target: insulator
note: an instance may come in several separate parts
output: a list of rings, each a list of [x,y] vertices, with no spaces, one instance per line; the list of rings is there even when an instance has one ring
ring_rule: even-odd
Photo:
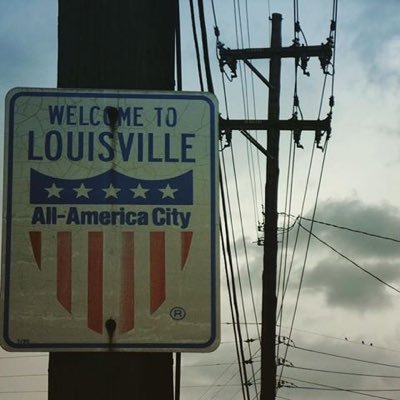
[[[300,60],[300,66],[303,71],[303,74],[307,76],[310,76],[310,74],[307,70],[308,63],[309,59],[309,57],[302,56]]]
[[[294,140],[295,143],[297,148],[304,148],[301,144],[300,142],[301,138],[301,132],[303,132],[299,129],[295,129],[293,132],[293,136]]]
[[[322,151],[323,149],[324,148],[320,145],[321,139],[324,133],[320,130],[316,130],[315,133],[315,143],[317,144],[317,148],[321,149]]]

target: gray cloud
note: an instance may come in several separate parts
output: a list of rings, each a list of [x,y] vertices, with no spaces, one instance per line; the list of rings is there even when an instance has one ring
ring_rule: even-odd
[[[394,291],[348,262],[341,260],[326,259],[319,262],[311,271],[307,273],[304,283],[306,288],[321,292],[325,295],[327,306],[344,308],[350,311],[365,312],[373,310],[378,310],[391,305],[392,301],[391,293],[395,293]],[[398,263],[390,263],[379,262],[371,264],[363,265],[363,267],[386,282],[396,287],[396,282],[400,281],[400,269]]]
[[[329,200],[319,205],[316,219],[333,224],[347,227],[358,230],[393,238],[400,240],[400,217],[398,209],[392,206],[386,205],[369,205],[364,203],[359,200]],[[377,258],[389,260],[400,257],[400,243],[368,236],[359,233],[355,233],[319,224],[314,224],[313,232],[319,237],[351,258],[355,256],[363,261],[372,260]],[[309,223],[303,225],[310,227]],[[307,217],[312,216],[309,213]]]
[[[304,283],[304,287],[310,292],[323,294],[327,306],[363,313],[372,310],[376,311],[392,305],[394,291],[367,274],[340,255],[314,238],[312,238],[312,254],[308,263],[312,269],[307,268]],[[315,223],[313,229],[314,234],[336,250],[363,268],[395,287],[400,289],[400,243],[374,237],[367,236],[363,234],[335,228],[327,225]],[[316,219],[325,222],[375,234],[400,239],[400,217],[398,209],[387,204],[379,205],[372,205],[366,204],[359,200],[328,200],[319,205]],[[307,240],[307,233],[302,230],[296,253],[300,256],[304,250]],[[303,225],[309,228],[311,222],[303,221]],[[311,212],[306,216],[311,218]]]
[[[396,0],[387,0],[379,2],[372,0],[360,0],[352,2],[353,7],[349,8],[345,18],[341,15],[339,28],[346,30],[346,40],[351,46],[354,52],[366,63],[364,65],[372,74],[379,65],[373,65],[375,60],[375,55],[379,55],[382,50],[382,44],[387,40],[393,36],[398,35],[399,15],[399,2]],[[382,58],[380,64],[384,65],[384,61]],[[369,33],[374,31],[374,36]]]

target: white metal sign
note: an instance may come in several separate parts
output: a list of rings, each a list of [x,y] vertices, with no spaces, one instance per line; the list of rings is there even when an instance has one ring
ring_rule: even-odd
[[[36,350],[59,351],[80,350],[211,351],[219,342],[218,241],[217,160],[218,116],[216,99],[210,94],[185,92],[144,92],[16,88],[9,92],[6,99],[6,118],[4,182],[2,275],[2,346],[10,350]]]

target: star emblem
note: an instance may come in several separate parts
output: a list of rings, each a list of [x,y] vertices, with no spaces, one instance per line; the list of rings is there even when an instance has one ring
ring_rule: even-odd
[[[118,196],[118,191],[119,193],[121,189],[115,188],[111,182],[108,188],[101,189],[106,193],[105,198],[109,198],[112,197],[117,198]]]
[[[146,193],[151,189],[147,189],[143,188],[141,184],[139,183],[136,188],[129,189],[133,192],[133,197],[136,198],[140,197],[145,198],[146,198]]]
[[[179,190],[171,188],[169,184],[168,183],[166,187],[162,189],[158,189],[161,193],[162,191],[162,199],[166,198],[170,198],[174,199],[175,197],[175,192]]]
[[[88,192],[92,190],[93,189],[88,188],[87,189],[83,183],[81,183],[81,185],[77,188],[72,189],[76,192],[76,196],[77,198],[82,197],[90,198]]]
[[[49,188],[45,188],[45,189],[48,193],[48,198],[53,197],[61,198],[60,197],[60,193],[63,189],[62,188],[58,188],[55,184],[54,182]]]

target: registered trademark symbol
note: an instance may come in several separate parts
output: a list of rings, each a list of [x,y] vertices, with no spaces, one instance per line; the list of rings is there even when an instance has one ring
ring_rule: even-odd
[[[180,307],[175,307],[170,310],[170,316],[175,320],[181,320],[185,318],[186,314],[186,312],[184,308]]]

